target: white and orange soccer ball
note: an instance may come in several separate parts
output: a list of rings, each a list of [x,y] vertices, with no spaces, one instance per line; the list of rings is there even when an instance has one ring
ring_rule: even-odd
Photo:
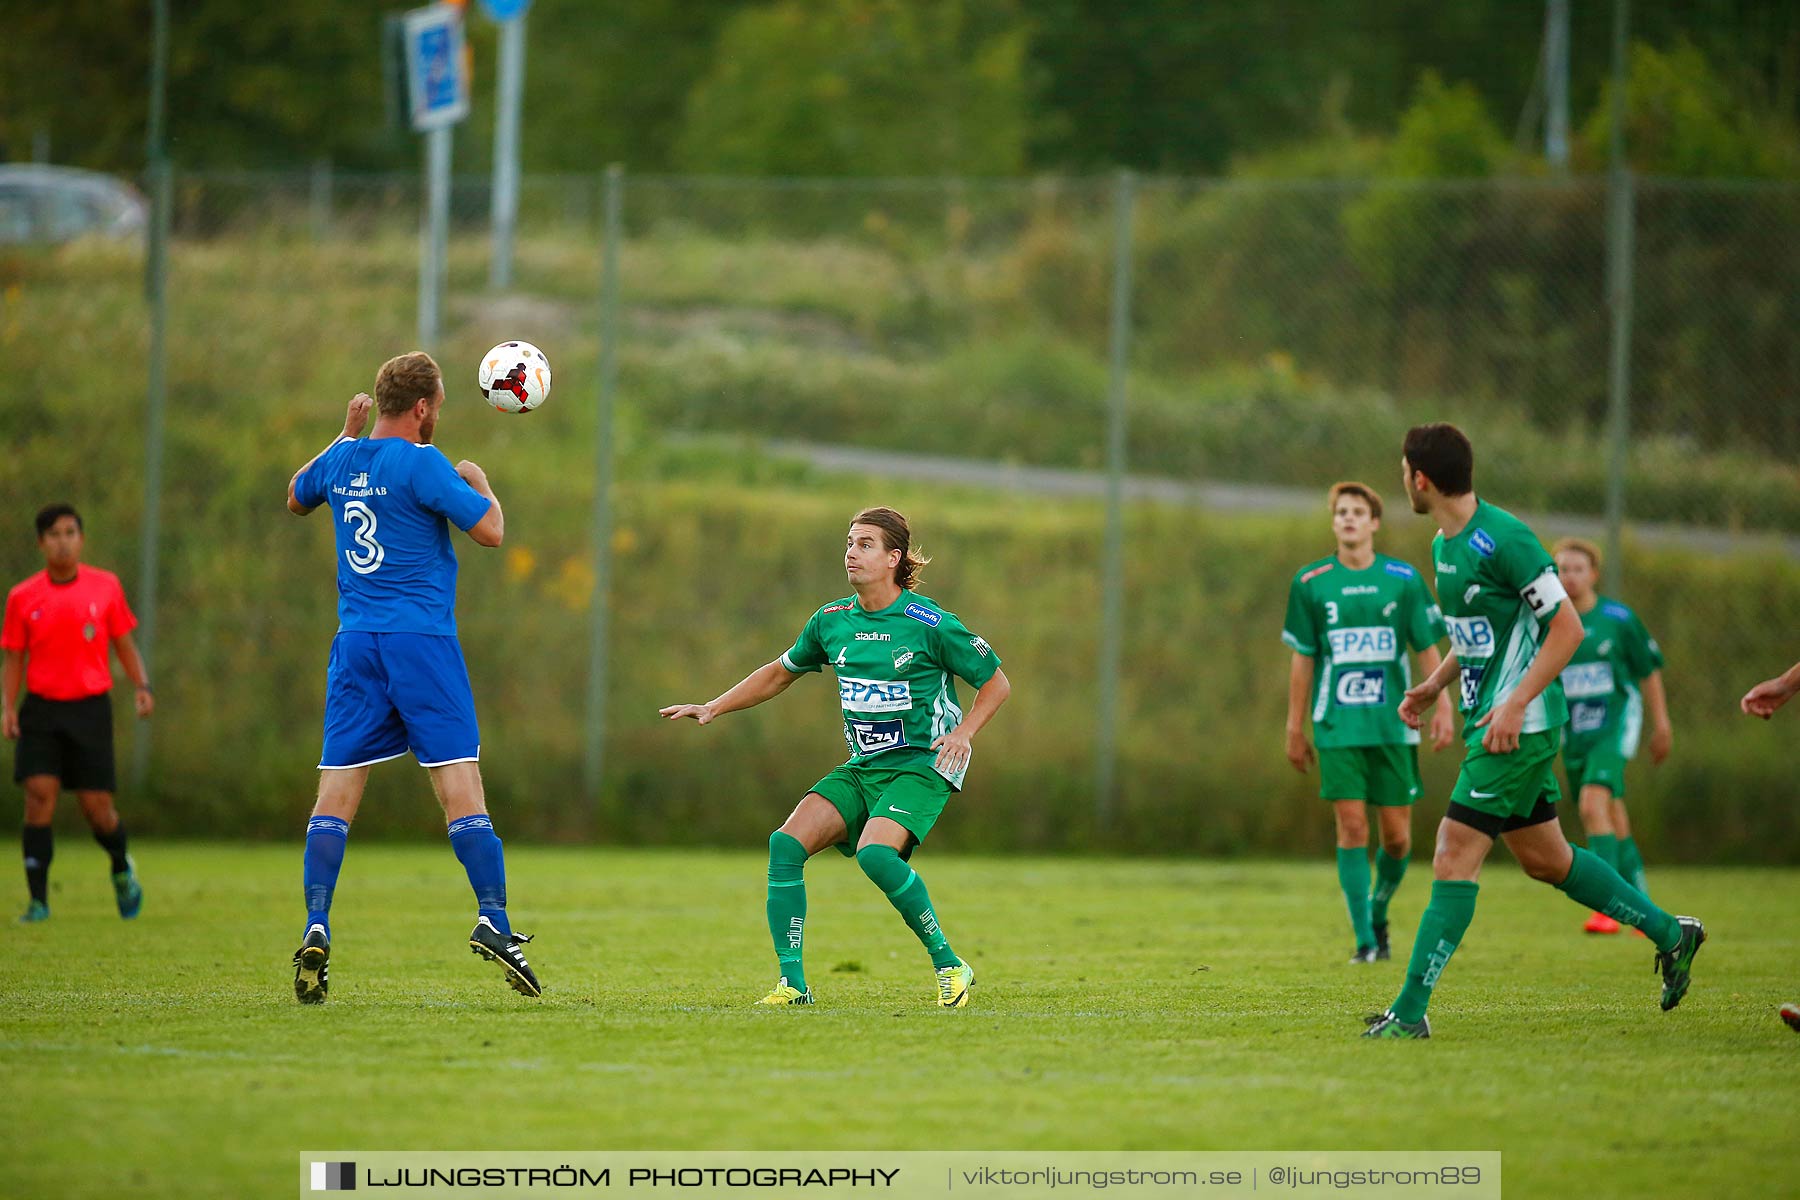
[[[525,413],[534,410],[547,399],[551,386],[551,368],[546,356],[534,345],[521,341],[507,341],[496,346],[483,356],[478,372],[478,385],[485,400],[497,410],[507,413]]]

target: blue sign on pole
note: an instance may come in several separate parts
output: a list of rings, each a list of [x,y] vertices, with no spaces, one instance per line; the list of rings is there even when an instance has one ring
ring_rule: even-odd
[[[452,4],[438,4],[406,13],[404,23],[411,117],[414,129],[422,132],[454,124],[468,116],[470,87],[464,50],[461,10]]]
[[[502,22],[512,19],[521,15],[529,8],[531,0],[482,0],[482,7],[493,21]]]

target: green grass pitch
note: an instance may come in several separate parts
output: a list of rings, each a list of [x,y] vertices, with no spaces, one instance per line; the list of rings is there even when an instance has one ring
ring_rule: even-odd
[[[139,845],[147,904],[135,923],[115,917],[100,853],[66,831],[55,867],[51,923],[0,930],[0,1064],[11,1153],[0,1157],[0,1196],[286,1196],[300,1149],[1500,1149],[1507,1196],[1789,1195],[1800,1164],[1800,1040],[1776,1018],[1780,1002],[1800,998],[1800,871],[1651,869],[1658,899],[1709,924],[1689,999],[1664,1015],[1646,941],[1583,937],[1580,910],[1495,853],[1472,930],[1438,987],[1430,1043],[1362,1043],[1360,1016],[1392,998],[1430,878],[1419,861],[1395,903],[1396,962],[1351,968],[1332,864],[981,858],[926,852],[917,857],[954,945],[978,968],[969,1008],[939,1011],[925,954],[853,863],[828,852],[809,867],[809,975],[821,1002],[810,1011],[751,1008],[772,980],[759,853],[508,847],[512,910],[548,992],[538,1003],[517,996],[463,944],[474,906],[447,845],[351,844],[336,899],[331,1000],[317,1009],[294,1003],[289,958],[300,935],[299,846]]]

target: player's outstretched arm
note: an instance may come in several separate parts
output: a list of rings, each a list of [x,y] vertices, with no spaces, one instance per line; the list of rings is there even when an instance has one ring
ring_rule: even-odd
[[[297,499],[296,486],[299,479],[323,454],[344,438],[354,438],[360,436],[374,405],[373,399],[365,393],[359,393],[349,402],[342,431],[328,445],[299,468],[290,479],[287,495],[287,507],[293,515],[306,516],[318,505],[304,505]]]
[[[691,718],[703,725],[726,713],[753,707],[777,696],[787,689],[800,676],[789,670],[777,659],[761,667],[715,699],[705,704],[676,704],[659,709],[660,715],[672,720]]]
[[[1310,693],[1314,667],[1314,659],[1296,651],[1291,655],[1285,735],[1285,752],[1288,760],[1299,773],[1306,774],[1314,762],[1314,752],[1307,735],[1306,722],[1307,698]]]
[[[1740,700],[1740,708],[1746,714],[1768,719],[1800,690],[1800,663],[1797,663],[1784,674],[1756,685]]]
[[[1459,662],[1454,652],[1445,657],[1423,681],[1406,691],[1398,708],[1398,714],[1404,723],[1415,730],[1422,727],[1425,710],[1442,694],[1459,671]]]

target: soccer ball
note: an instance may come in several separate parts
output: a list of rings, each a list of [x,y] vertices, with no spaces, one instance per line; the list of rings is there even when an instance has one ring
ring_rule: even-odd
[[[478,372],[478,385],[485,400],[497,410],[508,413],[524,413],[532,411],[547,399],[551,385],[551,369],[546,356],[536,347],[524,341],[507,341],[496,346],[483,356]]]

